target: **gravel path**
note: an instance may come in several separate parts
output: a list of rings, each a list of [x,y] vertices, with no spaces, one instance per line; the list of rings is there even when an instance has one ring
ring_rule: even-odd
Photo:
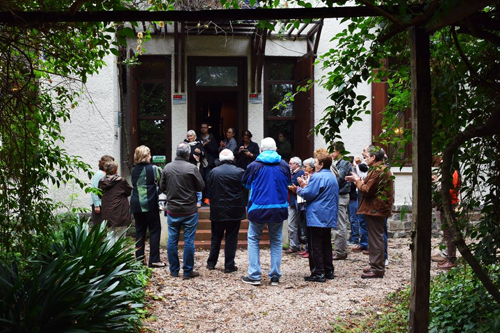
[[[170,277],[168,268],[155,269],[151,282],[147,289],[151,296],[148,305],[153,316],[145,322],[145,326],[155,332],[329,332],[332,323],[341,318],[362,315],[365,308],[375,308],[389,293],[405,288],[410,282],[411,253],[409,249],[409,239],[389,239],[389,258],[390,264],[383,279],[361,279],[362,268],[368,264],[368,255],[349,252],[347,260],[334,262],[336,279],[321,283],[308,283],[303,280],[304,276],[309,275],[308,260],[296,255],[283,255],[282,264],[282,276],[279,286],[270,286],[267,274],[270,260],[269,249],[261,250],[261,266],[263,270],[262,285],[258,287],[241,283],[241,276],[245,275],[248,267],[247,250],[237,250],[236,261],[239,271],[229,274],[223,273],[223,252],[215,270],[210,271],[205,268],[208,251],[197,250],[195,254],[195,268],[202,276],[189,280]],[[166,260],[166,251],[162,250],[161,257]]]

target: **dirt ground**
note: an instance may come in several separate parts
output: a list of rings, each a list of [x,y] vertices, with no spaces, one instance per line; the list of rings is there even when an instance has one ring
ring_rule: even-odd
[[[409,239],[389,239],[389,262],[384,279],[361,279],[362,269],[368,262],[368,256],[361,253],[349,252],[347,260],[335,261],[335,279],[322,283],[305,282],[302,277],[309,275],[308,260],[294,254],[283,254],[282,265],[282,276],[279,286],[270,286],[267,274],[269,267],[270,257],[268,248],[260,251],[263,274],[262,284],[258,287],[241,283],[241,277],[247,275],[248,261],[246,250],[237,250],[236,261],[239,271],[228,274],[223,273],[223,254],[222,252],[216,270],[210,271],[205,267],[209,251],[197,250],[195,254],[195,269],[202,276],[188,280],[170,277],[168,267],[155,269],[150,283],[147,288],[150,300],[148,304],[152,316],[144,323],[147,328],[155,332],[328,332],[331,328],[331,323],[350,316],[362,316],[366,309],[375,309],[391,293],[407,287],[410,282],[411,253],[409,249]],[[166,251],[162,250],[161,259],[167,261]],[[433,273],[437,272],[436,265],[432,264]]]

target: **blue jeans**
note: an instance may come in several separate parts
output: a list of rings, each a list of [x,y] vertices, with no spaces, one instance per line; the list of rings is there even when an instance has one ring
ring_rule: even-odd
[[[195,248],[194,244],[194,240],[198,223],[198,213],[196,212],[195,214],[187,216],[175,216],[167,215],[168,229],[168,237],[167,249],[170,272],[172,276],[178,276],[180,268],[178,253],[178,245],[180,230],[183,229],[184,237],[183,270],[183,275],[188,276],[192,274],[194,265],[194,252]]]
[[[348,209],[350,222],[351,226],[351,234],[349,240],[350,242],[358,244],[359,242],[359,235],[360,237],[359,228],[359,221],[357,213],[358,208],[358,204],[357,200],[350,200],[349,203]]]
[[[200,204],[201,204],[202,200],[202,193],[204,192],[196,192],[197,196],[197,203]]]
[[[248,256],[249,260],[248,277],[255,280],[260,280],[262,272],[261,273],[260,261],[259,244],[265,223],[251,222],[249,222],[248,237]],[[277,277],[279,279],[282,275],[280,268],[281,264],[282,250],[282,233],[283,221],[279,222],[267,222],[270,239],[271,263],[269,273],[269,278]]]
[[[359,223],[360,231],[360,244],[359,246],[363,249],[368,249],[368,231],[365,216],[362,214],[357,214]],[[361,200],[362,196],[360,193],[358,196],[358,207]]]

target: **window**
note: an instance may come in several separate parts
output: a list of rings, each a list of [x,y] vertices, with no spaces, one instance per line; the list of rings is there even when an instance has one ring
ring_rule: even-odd
[[[274,107],[285,98],[288,92],[293,94],[295,88],[294,71],[296,59],[266,58],[265,75],[265,135],[274,138],[279,146],[279,133],[283,134],[286,140],[290,142],[293,152],[295,137],[295,124],[294,101],[288,100],[278,108]]]
[[[132,117],[131,121],[132,129],[132,136],[131,157],[137,146],[144,145],[148,146],[151,151],[151,155],[165,155],[168,162],[171,158],[170,153],[171,149],[170,128],[170,62],[168,58],[162,57],[144,57],[140,59],[140,64],[133,69],[134,87],[134,99],[132,103]]]

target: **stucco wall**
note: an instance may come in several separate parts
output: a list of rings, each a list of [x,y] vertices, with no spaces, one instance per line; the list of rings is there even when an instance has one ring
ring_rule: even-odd
[[[91,77],[83,89],[83,93],[71,115],[71,121],[63,124],[61,133],[67,139],[59,145],[70,154],[80,156],[83,161],[91,165],[93,170],[97,171],[97,165],[101,155],[108,154],[120,161],[120,131],[118,124],[119,99],[117,82],[118,72],[115,64],[116,60],[114,56],[110,55],[105,58],[107,66],[103,67],[98,75]],[[51,193],[53,198],[64,203],[69,206],[80,207],[89,207],[90,196],[73,184],[67,184],[58,190],[52,186]],[[89,182],[87,174],[80,174],[80,178]]]

